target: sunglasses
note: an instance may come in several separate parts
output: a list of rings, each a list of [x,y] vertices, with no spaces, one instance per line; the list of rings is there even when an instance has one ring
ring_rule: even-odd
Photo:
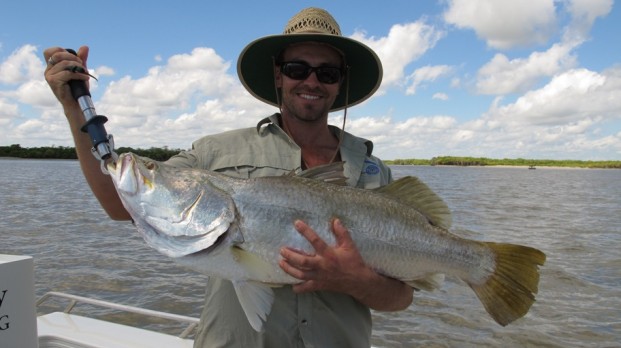
[[[319,66],[321,67],[312,67],[304,62],[282,62],[280,66],[280,71],[286,76],[294,80],[304,80],[309,77],[312,72],[314,71],[319,82],[327,84],[333,84],[337,82],[341,79],[343,72],[341,68],[337,67]]]

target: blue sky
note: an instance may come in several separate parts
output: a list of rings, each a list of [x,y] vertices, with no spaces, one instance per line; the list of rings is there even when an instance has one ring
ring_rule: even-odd
[[[174,2],[118,1],[69,3],[22,0],[3,4],[0,13],[0,146],[19,144],[23,146],[72,146],[72,139],[60,106],[44,81],[43,49],[53,46],[69,47],[90,46],[89,69],[100,81],[90,83],[97,112],[110,118],[105,128],[115,136],[117,146],[187,148],[200,136],[245,126],[254,126],[258,120],[278,110],[254,100],[245,92],[236,75],[237,56],[247,43],[262,36],[280,33],[291,16],[306,6],[325,7],[339,22],[343,35],[361,40],[377,52],[384,65],[384,78],[378,93],[367,102],[349,109],[347,131],[374,141],[376,154],[385,159],[430,157],[447,155],[509,158],[621,160],[621,48],[617,38],[621,30],[621,11],[612,0],[512,0],[372,1],[352,3],[329,1],[220,1],[217,6],[207,1],[180,1]],[[331,123],[341,125],[342,111],[330,114]]]

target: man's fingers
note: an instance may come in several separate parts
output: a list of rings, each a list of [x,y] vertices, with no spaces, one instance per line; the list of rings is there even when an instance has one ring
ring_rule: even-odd
[[[353,244],[353,241],[347,229],[343,225],[340,219],[336,218],[332,221],[332,229],[336,239],[337,245],[340,245]]]
[[[300,270],[294,267],[288,262],[284,259],[279,260],[279,266],[288,274],[298,279],[303,276],[303,271]]]
[[[303,280],[307,280],[312,279],[316,276],[316,272],[313,270],[296,266],[286,259],[281,259],[279,262],[279,266],[288,274],[298,279]]]
[[[313,255],[309,255],[301,251],[296,250],[289,248],[283,247],[280,251],[281,256],[285,259],[288,263],[297,268],[304,269],[308,269],[312,268],[312,259]]]
[[[314,248],[317,254],[322,254],[328,247],[328,246],[313,229],[301,220],[296,220],[294,225],[297,231],[305,237]]]

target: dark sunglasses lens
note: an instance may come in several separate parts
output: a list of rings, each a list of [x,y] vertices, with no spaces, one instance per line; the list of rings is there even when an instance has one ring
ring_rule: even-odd
[[[317,78],[320,82],[328,84],[332,84],[338,82],[341,77],[341,69],[334,67],[320,67],[314,68],[302,63],[290,62],[288,63],[284,63],[281,67],[282,73],[292,79],[297,80],[303,80],[307,78],[314,71],[316,72]]]
[[[332,84],[338,82],[341,76],[341,73],[340,69],[332,67],[327,67],[323,68],[320,68],[316,69],[316,72],[318,80],[323,83]]]
[[[285,63],[283,66],[282,71],[285,75],[293,79],[297,80],[301,80],[305,79],[311,74],[312,68],[306,65],[298,63]]]

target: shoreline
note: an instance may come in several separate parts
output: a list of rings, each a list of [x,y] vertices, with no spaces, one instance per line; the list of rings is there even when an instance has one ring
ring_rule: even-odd
[[[440,167],[461,167],[484,168],[505,168],[524,169],[528,170],[551,169],[570,169],[593,170],[610,170],[621,169],[619,168],[589,167],[565,166],[535,166],[535,168],[531,169],[527,166],[515,165],[440,165],[418,164],[387,164],[390,166],[417,166]]]
[[[621,169],[621,168],[613,167],[608,168],[604,167],[591,167],[569,166],[535,166],[531,169],[529,165],[454,165],[438,164],[434,165],[428,164],[396,164],[386,163],[390,166],[413,166],[458,167],[488,168],[509,168],[533,170],[540,169],[576,169],[595,170],[593,169],[610,170]],[[64,158],[32,158],[14,157],[0,156],[0,160],[25,160],[48,161],[78,161],[78,159]]]
[[[30,158],[14,157],[0,156],[0,160],[28,160],[47,161],[53,161],[57,160],[68,161],[78,161],[78,159],[66,158]]]

